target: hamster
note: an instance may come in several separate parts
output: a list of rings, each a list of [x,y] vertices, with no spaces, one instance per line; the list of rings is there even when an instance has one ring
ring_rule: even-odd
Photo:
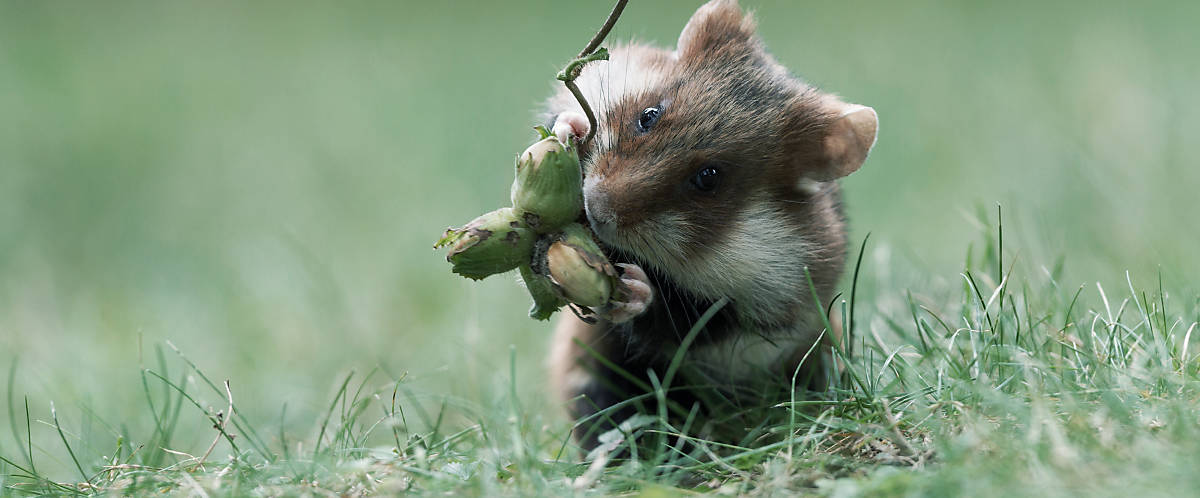
[[[685,351],[682,364],[704,383],[728,393],[761,392],[745,388],[772,383],[786,387],[797,369],[806,372],[812,389],[824,389],[823,362],[817,342],[825,328],[822,316],[843,271],[847,250],[847,232],[837,180],[860,168],[876,140],[877,116],[873,108],[846,103],[795,78],[766,52],[750,15],[742,12],[735,0],[713,0],[700,7],[683,28],[674,51],[634,43],[612,48],[610,61],[588,64],[576,81],[597,116],[597,134],[581,147],[586,221],[621,272],[626,297],[597,310],[596,324],[565,313],[556,326],[550,357],[550,378],[573,418],[581,419],[619,403],[622,408],[577,427],[575,437],[585,449],[598,445],[597,437],[637,409],[624,401],[646,392],[652,376],[660,382],[683,339],[702,314],[723,298],[728,300]],[[548,100],[545,122],[560,138],[582,140],[590,126],[575,98],[564,88]],[[689,410],[697,399],[672,388],[670,396]],[[809,275],[820,301],[814,302]]]

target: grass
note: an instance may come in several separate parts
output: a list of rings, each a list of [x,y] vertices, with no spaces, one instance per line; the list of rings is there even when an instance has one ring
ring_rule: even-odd
[[[513,154],[528,145],[534,107],[550,92],[552,76],[592,33],[611,6],[606,2],[472,2],[237,3],[135,2],[0,2],[0,356],[0,488],[6,493],[59,492],[86,481],[111,492],[156,488],[226,494],[405,488],[485,494],[558,494],[588,481],[585,491],[665,493],[669,486],[783,494],[784,488],[823,494],[1006,494],[1032,488],[1050,494],[1156,494],[1194,486],[1194,366],[1200,266],[1188,234],[1200,233],[1194,137],[1200,134],[1200,48],[1194,34],[1200,3],[1172,0],[978,3],[947,0],[836,2],[740,1],[758,12],[760,34],[779,61],[810,81],[881,113],[879,142],[866,166],[844,181],[853,241],[871,234],[856,284],[847,280],[833,310],[853,317],[857,334],[846,378],[825,396],[758,410],[753,442],[694,455],[675,433],[705,438],[701,419],[667,428],[655,414],[629,430],[652,449],[640,466],[590,467],[569,445],[559,459],[568,428],[543,379],[549,326],[525,318],[526,298],[508,278],[472,283],[453,277],[431,243],[443,229],[506,202]],[[631,2],[611,38],[672,45],[695,2]],[[1003,245],[993,209],[971,210],[976,202],[1005,205]],[[686,385],[681,371],[663,385]]]
[[[868,264],[852,282],[872,300],[838,300],[832,308],[848,320],[854,308],[853,356],[844,343],[835,354],[840,369],[828,391],[777,405],[747,408],[749,418],[764,421],[752,439],[735,446],[703,439],[694,413],[680,426],[664,411],[636,416],[602,439],[609,444],[585,457],[568,442],[569,425],[521,401],[516,363],[519,351],[509,350],[509,365],[484,405],[419,390],[409,377],[387,378],[378,371],[343,377],[312,433],[283,433],[286,405],[277,420],[249,420],[239,412],[236,391],[212,380],[181,351],[155,348],[159,367],[143,369],[143,395],[154,426],[132,431],[95,420],[116,435],[106,456],[77,459],[80,426],[70,426],[51,409],[51,419],[13,428],[13,441],[34,453],[3,446],[3,490],[12,494],[173,493],[236,495],[416,493],[490,495],[634,494],[664,497],[681,493],[908,496],[989,496],[1168,495],[1199,486],[1200,444],[1200,309],[1195,298],[1181,299],[1164,289],[1156,275],[1140,286],[1127,273],[1125,289],[1107,289],[1098,284],[1067,285],[1053,269],[1003,258],[998,236],[988,238],[966,264],[953,301],[931,297],[948,289],[896,291],[878,285]],[[179,446],[172,442],[175,431],[187,423],[208,425],[213,444]],[[78,475],[43,473],[33,455],[72,462]],[[57,432],[60,448],[32,448],[28,430]],[[608,456],[625,448],[641,452],[636,459],[610,461]],[[658,387],[670,390],[674,368]]]

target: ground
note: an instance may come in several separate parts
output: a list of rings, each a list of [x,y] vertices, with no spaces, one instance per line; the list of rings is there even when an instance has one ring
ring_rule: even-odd
[[[857,281],[847,275],[833,309],[854,317],[855,345],[833,390],[781,406],[760,407],[762,437],[733,447],[678,442],[695,428],[642,418],[627,435],[653,448],[637,462],[596,465],[565,442],[570,425],[547,390],[544,363],[551,326],[525,318],[528,302],[513,276],[472,283],[453,276],[433,243],[442,230],[507,202],[513,157],[532,140],[536,104],[551,93],[554,72],[587,40],[610,6],[601,2],[293,4],[0,4],[0,422],[0,493],[167,491],[215,495],[390,492],[508,495],[727,493],[853,495],[1165,495],[1198,488],[1197,344],[1200,205],[1193,200],[1200,177],[1191,144],[1200,132],[1200,45],[1195,43],[1196,2],[889,2],[807,3],[741,0],[757,13],[764,43],[782,63],[817,86],[880,112],[879,140],[865,166],[844,181],[854,258],[869,232]],[[693,2],[632,2],[612,36],[670,46],[695,6]]]
[[[1200,337],[1192,338],[1200,311],[1195,299],[1179,302],[1152,279],[1120,289],[1061,286],[1054,271],[1031,277],[1020,262],[999,266],[1000,246],[990,239],[976,265],[968,265],[955,302],[934,302],[926,295],[859,289],[875,296],[870,303],[841,298],[835,305],[854,327],[854,356],[837,355],[845,367],[828,392],[777,405],[748,408],[763,424],[737,446],[707,441],[661,415],[639,415],[601,440],[610,443],[585,456],[568,439],[569,424],[533,409],[518,396],[517,349],[510,350],[510,367],[493,383],[489,401],[482,405],[416,389],[406,376],[387,380],[379,371],[345,377],[314,434],[267,434],[269,423],[241,416],[236,395],[175,349],[160,366],[143,371],[145,408],[154,415],[155,425],[138,433],[107,427],[118,436],[102,458],[76,453],[70,445],[79,437],[61,426],[55,413],[37,427],[14,425],[13,438],[23,442],[28,430],[55,430],[62,440],[59,448],[7,448],[5,488],[12,493],[167,492],[219,495],[361,494],[386,493],[501,495],[624,494],[673,496],[681,493],[917,496],[1098,495],[1171,495],[1200,485],[1194,470],[1200,460]],[[177,429],[204,419],[214,440],[203,455],[174,450]],[[78,471],[77,478],[52,477],[38,471],[49,452]],[[632,448],[642,453],[635,458],[608,458]]]

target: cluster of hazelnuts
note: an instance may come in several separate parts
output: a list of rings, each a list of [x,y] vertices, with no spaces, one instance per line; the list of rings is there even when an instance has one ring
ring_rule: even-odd
[[[449,247],[447,259],[452,265],[453,272],[474,280],[518,269],[534,302],[529,314],[535,319],[545,320],[567,303],[573,303],[586,313],[593,307],[602,306],[623,292],[618,273],[597,244],[589,230],[577,222],[583,209],[581,167],[576,147],[563,143],[544,128],[538,127],[541,140],[528,147],[516,160],[516,176],[511,191],[512,207],[501,208],[478,217],[460,228],[448,228],[434,248]]]

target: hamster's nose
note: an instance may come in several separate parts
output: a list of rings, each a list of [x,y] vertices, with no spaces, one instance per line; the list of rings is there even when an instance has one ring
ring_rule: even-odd
[[[585,213],[593,230],[601,240],[612,243],[616,230],[616,216],[611,207],[609,195],[602,187],[603,177],[595,175],[590,175],[584,178],[583,191]]]

